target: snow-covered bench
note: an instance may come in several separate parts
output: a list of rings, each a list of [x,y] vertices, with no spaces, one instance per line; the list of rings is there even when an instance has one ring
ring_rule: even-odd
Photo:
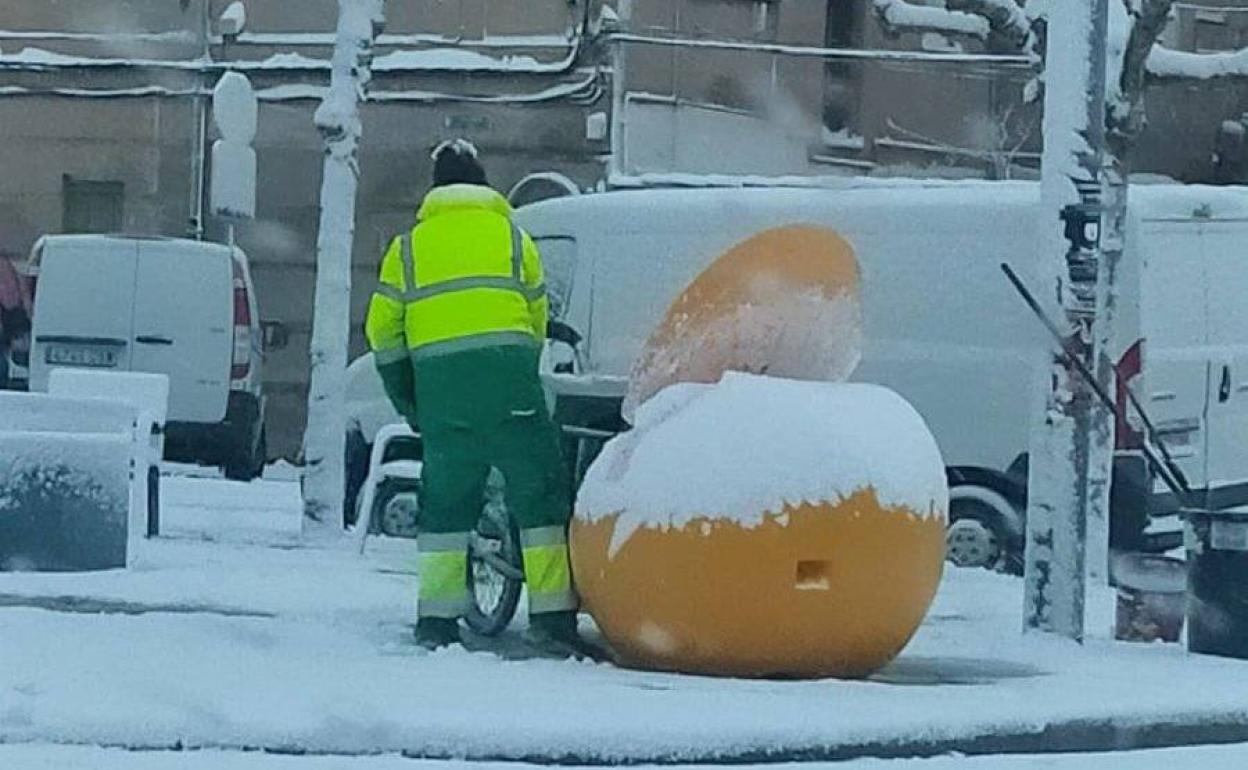
[[[137,541],[146,529],[146,492],[146,473],[135,473],[136,467],[145,467],[150,456],[150,417],[132,403],[118,399],[70,397],[29,393],[0,392],[0,570],[86,570],[124,567],[135,559]]]

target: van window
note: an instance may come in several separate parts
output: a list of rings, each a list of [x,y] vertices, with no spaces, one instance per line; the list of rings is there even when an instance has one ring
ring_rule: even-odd
[[[546,236],[533,238],[541,256],[543,265],[550,306],[550,317],[558,319],[564,315],[571,292],[577,258],[577,244],[574,238],[567,236]]]

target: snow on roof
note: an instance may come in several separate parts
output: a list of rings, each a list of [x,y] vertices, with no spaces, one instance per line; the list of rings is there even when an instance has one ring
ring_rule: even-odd
[[[180,89],[172,89],[161,86],[149,86],[115,89],[90,89],[57,87],[51,88],[32,88],[20,86],[0,86],[0,96],[60,96],[80,98],[126,98],[149,97],[180,97],[202,95],[206,92],[202,88]]]
[[[905,0],[875,0],[874,5],[876,12],[882,14],[885,21],[893,27],[904,28],[908,27],[926,30],[939,29],[950,33],[970,35],[981,38],[987,38],[990,33],[990,25],[984,17],[972,14],[948,10],[942,7],[917,5]]]
[[[86,57],[63,54],[35,47],[26,47],[19,52],[0,55],[0,67],[16,68],[27,67],[57,67],[61,68],[80,67],[146,67],[170,69],[193,70],[202,70],[205,64],[204,59],[159,59]]]
[[[93,234],[53,234],[42,236],[39,240],[37,252],[50,247],[59,248],[85,249],[106,247],[111,244],[160,243],[165,250],[176,250],[182,252],[202,254],[219,253],[230,253],[238,249],[212,241],[203,241],[177,237],[157,235]]]
[[[371,103],[404,102],[438,102],[447,101],[481,103],[535,103],[555,100],[581,94],[595,85],[598,79],[598,72],[590,72],[586,77],[572,82],[562,83],[535,92],[488,95],[472,95],[420,90],[383,90],[369,89],[366,98]],[[321,100],[327,91],[325,86],[306,84],[287,84],[257,90],[257,97],[262,101]]]
[[[435,48],[420,50],[400,50],[377,57],[373,64],[374,71],[433,70],[511,72],[557,72],[566,69],[574,60],[576,53],[575,48],[562,60],[551,62],[540,62],[532,56],[514,56],[492,57],[482,53],[458,48]]]
[[[609,175],[608,185],[613,188],[636,188],[641,189],[661,187],[700,188],[804,188],[837,189],[869,187],[942,187],[954,182],[969,184],[1014,184],[1007,182],[992,182],[978,179],[966,180],[955,180],[931,178],[875,177],[837,175],[793,175],[771,176],[722,174],[701,174],[682,172],[650,172],[639,174],[617,173]]]
[[[489,36],[479,39],[456,38],[432,34],[382,34],[377,37],[377,45],[383,47],[452,47],[492,49],[517,48],[565,48],[574,42],[574,34],[569,31],[562,34],[540,35],[509,35]],[[315,46],[332,47],[335,41],[333,32],[244,32],[235,39],[236,44],[246,44],[272,46]],[[0,40],[5,36],[0,32]]]
[[[331,68],[331,60],[311,57],[295,52],[278,53],[258,61],[239,60],[209,63],[201,59],[157,59],[92,57],[63,54],[35,47],[27,47],[19,52],[0,55],[0,66],[19,68],[23,66],[71,68],[102,67],[144,67],[192,70],[212,68],[242,71],[292,70],[327,71]],[[575,62],[580,49],[573,46],[561,60],[541,61],[529,55],[510,55],[498,57],[460,48],[437,48],[394,51],[374,58],[372,69],[376,72],[436,71],[529,73],[557,73],[567,71]]]
[[[1160,77],[1206,80],[1218,77],[1241,76],[1248,74],[1248,49],[1218,53],[1194,53],[1174,50],[1161,46],[1155,46],[1149,56],[1147,63],[1148,70],[1153,76]]]
[[[649,212],[679,212],[680,219],[700,228],[706,216],[723,216],[724,207],[777,207],[802,215],[833,204],[838,210],[876,208],[887,212],[910,208],[980,211],[986,221],[1021,216],[1019,209],[1040,204],[1039,182],[854,177],[812,178],[746,178],[754,184],[707,186],[697,175],[654,175],[659,178],[683,177],[688,185],[626,188],[535,202],[524,207],[529,216],[540,216],[566,208],[587,218],[618,226],[645,226]],[[1248,187],[1168,184],[1132,184],[1128,203],[1134,215],[1146,218],[1188,219],[1193,218],[1248,220]],[[717,181],[732,182],[738,178],[725,177]]]
[[[161,32],[73,32],[57,30],[0,30],[0,40],[52,40],[77,41],[134,42],[171,43],[194,43],[198,41],[198,36],[189,30],[177,30]]]

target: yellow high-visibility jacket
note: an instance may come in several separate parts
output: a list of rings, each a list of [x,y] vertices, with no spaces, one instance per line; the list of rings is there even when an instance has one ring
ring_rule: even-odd
[[[531,238],[511,222],[511,207],[504,197],[488,187],[460,184],[436,188],[427,195],[417,215],[418,224],[392,241],[381,263],[379,287],[370,300],[365,332],[379,367],[406,360],[499,345],[539,346],[546,335],[548,307],[540,255]]]

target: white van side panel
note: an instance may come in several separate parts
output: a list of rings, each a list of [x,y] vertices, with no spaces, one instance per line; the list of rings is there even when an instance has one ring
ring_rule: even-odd
[[[756,197],[754,205],[713,203],[706,212],[686,211],[675,217],[661,205],[647,211],[631,208],[611,217],[579,214],[575,205],[532,210],[524,224],[537,232],[575,232],[581,260],[593,262],[590,276],[579,270],[569,321],[585,334],[588,364],[591,374],[626,376],[658,320],[683,288],[722,253],[769,227],[811,223],[834,230],[853,246],[862,268],[865,339],[864,358],[854,379],[885,384],[908,398],[931,424],[949,464],[1004,468],[1027,448],[1028,409],[1045,340],[1043,328],[1014,293],[999,266],[1008,260],[1026,277],[1036,261],[1035,219],[1029,198],[1015,194],[992,208],[994,216],[956,201],[912,209],[901,215],[892,196],[847,193],[782,191]],[[579,311],[586,296],[593,296],[586,318]]]
[[[168,374],[170,381],[169,421],[221,422],[226,415],[233,344],[233,285],[230,253],[224,248],[203,248],[201,244],[153,240],[140,241],[134,312],[134,352],[131,364],[132,371]]]
[[[1042,377],[1036,369],[1051,341],[1001,277],[997,262],[1010,261],[1043,304],[1053,304],[1052,288],[1037,281],[1039,186],[1015,183],[896,184],[888,189],[863,181],[848,189],[801,190],[773,189],[614,192],[545,201],[520,208],[517,216],[530,231],[575,236],[579,247],[577,276],[567,320],[590,339],[590,375],[625,376],[651,329],[683,286],[725,249],[764,228],[799,222],[830,226],[851,241],[863,265],[867,335],[865,357],[855,377],[893,387],[914,403],[932,426],[948,463],[998,468],[1026,449],[1029,415],[1035,415]],[[1116,362],[1135,342],[1143,340],[1143,369],[1133,388],[1173,445],[1193,486],[1248,479],[1248,402],[1248,352],[1242,349],[1248,337],[1248,256],[1241,265],[1238,246],[1248,243],[1248,198],[1243,189],[1144,184],[1132,188],[1127,257],[1119,269],[1120,296],[1112,357]],[[1221,383],[1208,376],[1214,359],[1231,364],[1228,406],[1217,401]]]
[[[1207,477],[1210,488],[1228,487],[1248,481],[1248,221],[1212,221],[1200,225],[1200,241],[1208,282],[1208,334],[1210,357],[1207,398]]]
[[[1003,470],[1028,448],[1029,411],[1045,346],[1044,330],[1008,282],[999,265],[1007,261],[1026,278],[1038,256],[1033,222],[1029,217],[970,228],[949,219],[928,219],[920,215],[885,231],[850,235],[862,268],[865,341],[862,361],[852,379],[883,384],[904,396],[928,422],[949,466],[966,465]]]
[[[132,352],[132,310],[135,298],[135,275],[138,256],[135,242],[103,238],[94,239],[75,238],[51,241],[43,250],[40,261],[33,322],[30,388],[46,393],[51,368],[59,365],[108,369],[124,371],[130,369]]]
[[[1141,335],[1144,340],[1144,372],[1138,394],[1157,430],[1192,487],[1204,486],[1206,478],[1206,417],[1209,349],[1208,294],[1209,278],[1199,244],[1197,223],[1189,221],[1154,221],[1141,222],[1138,236],[1144,263],[1140,294]]]

